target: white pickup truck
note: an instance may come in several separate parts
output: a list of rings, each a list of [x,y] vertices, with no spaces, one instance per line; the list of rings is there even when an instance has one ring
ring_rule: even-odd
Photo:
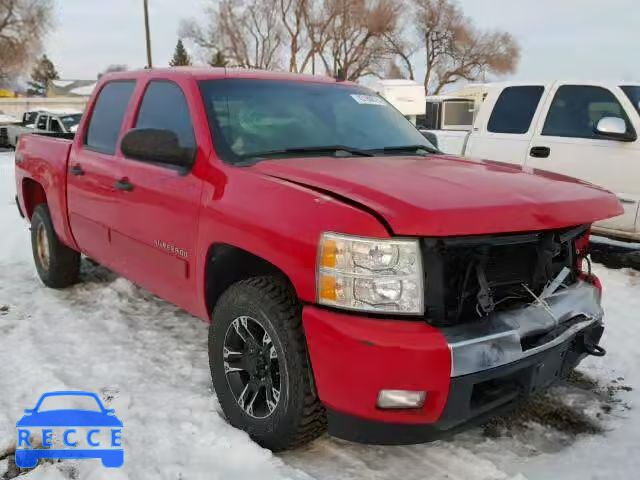
[[[640,142],[637,137],[640,132],[640,82],[585,82],[558,81],[549,83],[538,82],[487,84],[485,93],[477,103],[474,123],[471,130],[427,130],[444,153],[521,164],[527,168],[551,171],[577,178],[605,187],[616,194],[624,207],[625,214],[596,224],[593,231],[609,237],[640,241]]]
[[[75,132],[82,116],[82,113],[75,111],[30,111],[23,114],[22,122],[15,124],[6,125],[6,135],[9,146],[15,148],[17,145],[19,137],[23,134],[34,133],[60,135],[68,135],[71,139]]]

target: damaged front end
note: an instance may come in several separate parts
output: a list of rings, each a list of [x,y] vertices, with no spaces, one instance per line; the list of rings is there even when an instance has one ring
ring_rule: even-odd
[[[423,239],[423,252],[427,274],[425,300],[428,321],[440,329],[449,343],[452,354],[452,377],[458,377],[513,363],[570,340],[577,339],[581,354],[603,355],[604,351],[598,344],[602,331],[603,312],[600,303],[600,286],[589,272],[582,272],[580,267],[587,254],[589,227],[585,225],[567,229],[521,234],[437,239],[433,238]]]

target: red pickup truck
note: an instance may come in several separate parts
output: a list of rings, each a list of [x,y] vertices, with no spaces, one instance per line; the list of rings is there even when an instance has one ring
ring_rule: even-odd
[[[594,186],[562,176],[494,162],[465,160],[440,154],[399,112],[363,86],[320,77],[241,70],[180,68],[110,74],[101,79],[73,140],[31,135],[21,137],[15,157],[18,207],[30,222],[35,266],[45,286],[64,288],[79,280],[80,255],[85,255],[210,323],[210,363],[214,388],[228,421],[268,448],[279,450],[306,443],[328,428],[331,434],[355,441],[378,443],[421,442],[483,419],[563,376],[587,355],[604,355],[598,343],[603,332],[600,283],[590,272],[587,255],[590,223],[623,213],[615,195]]]

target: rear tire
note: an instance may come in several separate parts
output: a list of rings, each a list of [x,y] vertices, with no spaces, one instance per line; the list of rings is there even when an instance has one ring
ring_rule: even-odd
[[[236,283],[223,293],[216,305],[209,333],[209,355],[213,384],[223,411],[231,425],[247,432],[259,444],[274,451],[290,449],[312,441],[326,430],[326,413],[315,392],[302,325],[302,310],[294,291],[287,281],[279,275],[252,278]],[[260,352],[264,348],[264,360],[259,360]],[[263,381],[267,386],[259,387]],[[266,392],[273,389],[271,395]]]
[[[80,253],[61,243],[53,227],[47,204],[40,204],[34,210],[31,221],[31,234],[32,250],[36,269],[41,280],[48,287],[58,289],[67,287],[77,282],[80,268]]]

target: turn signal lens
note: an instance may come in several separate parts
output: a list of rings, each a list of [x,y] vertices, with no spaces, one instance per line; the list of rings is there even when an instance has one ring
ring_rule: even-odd
[[[336,265],[337,245],[336,240],[328,239],[322,243],[321,247],[320,266],[326,268],[334,268]]]
[[[337,299],[337,290],[336,279],[334,276],[326,275],[321,275],[319,281],[319,293],[320,299],[327,301],[335,302]]]

